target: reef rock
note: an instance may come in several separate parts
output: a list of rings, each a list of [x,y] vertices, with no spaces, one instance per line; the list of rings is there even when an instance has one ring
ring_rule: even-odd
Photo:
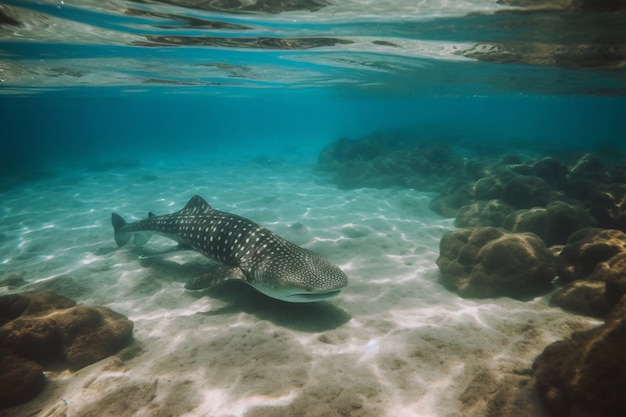
[[[617,281],[626,276],[626,267],[623,257],[626,253],[626,233],[618,230],[608,229],[584,228],[571,235],[560,254],[559,261],[559,277],[567,282],[581,279],[593,281]]]
[[[355,140],[342,138],[332,143],[322,150],[318,158],[318,171],[330,174],[332,181],[342,188],[372,187],[376,188],[397,186],[426,191],[436,191],[465,175],[465,160],[444,142],[434,142],[416,137],[413,132],[402,130],[389,130],[374,133]]]
[[[598,225],[604,228],[611,228],[626,231],[626,184],[622,183],[615,183],[601,189],[595,186],[588,199],[590,213],[597,219]]]
[[[77,306],[54,318],[59,330],[64,355],[70,369],[76,370],[113,354],[128,344],[132,335],[132,322],[122,315],[105,307]]]
[[[40,391],[44,380],[42,372],[46,366],[62,364],[74,371],[115,353],[129,343],[132,338],[133,323],[124,316],[104,307],[76,306],[74,300],[46,291],[29,293],[15,294],[0,297],[0,352],[3,359],[0,363],[0,380],[5,394],[4,382],[11,381],[11,390],[20,392],[12,392],[11,397],[0,396],[0,407],[5,407],[31,399]]]
[[[571,167],[570,172],[573,178],[583,178],[593,180],[599,182],[607,182],[610,177],[605,164],[599,156],[590,154],[585,154]]]
[[[612,306],[606,296],[606,283],[602,282],[595,282],[578,280],[568,284],[557,291],[551,298],[551,304],[575,313],[595,317],[605,317],[610,310]]]
[[[44,370],[42,366],[35,361],[27,359],[0,351],[0,408],[16,405],[30,400],[36,396],[43,388],[45,384]]]
[[[457,230],[444,236],[440,242],[440,255],[437,261],[444,286],[464,297],[473,297],[480,298],[504,296],[520,299],[531,297],[547,291],[551,288],[551,283],[556,274],[556,265],[554,257],[539,237],[530,233],[510,233],[501,228],[486,227]]]
[[[519,175],[506,182],[502,190],[502,200],[514,208],[519,209],[525,209],[539,206],[544,207],[550,202],[552,190],[548,184],[540,178],[535,176]]]
[[[552,187],[557,189],[561,189],[565,187],[569,184],[569,171],[566,165],[561,161],[552,157],[546,157],[536,161],[532,165],[532,171],[534,175],[542,179]]]
[[[504,185],[501,179],[497,176],[493,175],[489,175],[481,178],[476,181],[473,186],[474,196],[477,200],[489,200],[500,199]]]
[[[626,416],[626,348],[626,297],[622,297],[620,302],[607,319],[605,324],[592,330],[574,333],[569,339],[557,342],[547,347],[534,361],[533,368],[538,394],[548,409],[553,415],[561,417],[593,417]]]
[[[571,205],[561,201],[553,201],[544,208],[540,207],[515,211],[504,222],[504,227],[514,232],[529,232],[534,233],[543,239],[547,246],[559,244],[565,244],[572,233],[583,228],[595,225],[594,219],[581,207],[577,205]]]
[[[458,210],[455,221],[456,227],[483,227],[487,226],[500,227],[504,225],[505,219],[514,211],[511,207],[499,200],[491,200],[487,201],[479,201],[462,207]]]
[[[574,282],[583,281],[593,283],[600,283],[596,287],[602,286],[604,290],[604,299],[607,303],[607,307],[600,305],[596,295],[592,296],[589,289],[593,284],[577,284],[579,288],[575,292],[584,294],[583,298],[572,293],[572,286],[567,286],[555,295],[554,303],[565,308],[571,307],[572,301],[577,307],[573,310],[587,314],[598,315],[604,308],[610,310],[626,293],[626,234],[620,230],[585,228],[573,234],[563,248],[558,259],[558,277],[565,282]],[[562,299],[571,297],[578,299],[575,301]],[[583,301],[587,302],[588,306],[582,307]]]

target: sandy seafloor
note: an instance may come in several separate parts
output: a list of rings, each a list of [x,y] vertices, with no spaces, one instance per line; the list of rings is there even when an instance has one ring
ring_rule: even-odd
[[[0,275],[23,271],[32,288],[47,287],[75,298],[79,304],[104,305],[128,316],[134,323],[134,343],[129,349],[75,372],[51,370],[45,390],[32,402],[0,412],[0,416],[474,416],[494,415],[545,416],[534,392],[530,369],[533,360],[548,344],[599,323],[549,306],[548,295],[525,302],[510,299],[464,300],[440,286],[436,261],[440,237],[454,227],[451,219],[443,219],[427,207],[432,194],[402,189],[340,190],[313,173],[314,161],[289,160],[269,161],[242,157],[235,163],[211,160],[179,161],[142,161],[141,167],[115,170],[65,172],[56,177],[20,185],[2,193],[0,211]],[[246,216],[299,245],[314,250],[341,267],[350,278],[349,286],[334,300],[310,304],[290,304],[270,299],[243,285],[227,285],[211,291],[190,292],[183,289],[184,281],[201,273],[210,261],[195,252],[178,252],[138,259],[174,246],[171,240],[155,237],[144,248],[115,248],[109,214],[114,210],[128,220],[145,218],[149,210],[161,215],[181,209],[193,194],[200,194],[216,208]]]

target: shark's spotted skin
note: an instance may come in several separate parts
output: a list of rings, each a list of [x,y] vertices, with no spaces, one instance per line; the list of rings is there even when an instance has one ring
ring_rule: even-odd
[[[206,201],[197,195],[192,197],[184,208],[176,213],[159,216],[150,213],[147,219],[127,224],[118,214],[112,213],[112,222],[118,247],[126,244],[134,234],[135,244],[141,245],[147,242],[150,232],[158,233],[176,241],[183,247],[195,250],[221,264],[200,277],[195,278],[186,284],[186,288],[193,289],[208,288],[230,280],[243,280],[268,296],[286,301],[297,302],[319,301],[337,295],[341,289],[347,285],[347,277],[340,269],[318,255],[291,243],[276,235],[267,229],[243,217],[213,209]]]

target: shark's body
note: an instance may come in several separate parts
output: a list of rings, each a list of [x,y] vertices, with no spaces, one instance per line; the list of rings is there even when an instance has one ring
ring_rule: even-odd
[[[291,302],[309,302],[323,300],[336,295],[347,285],[347,277],[338,267],[316,254],[287,241],[261,226],[243,217],[213,209],[204,199],[197,195],[192,197],[183,209],[175,213],[159,216],[150,213],[147,219],[127,224],[118,214],[111,214],[117,246],[124,246],[134,234],[135,244],[141,245],[146,243],[151,233],[158,233],[174,240],[183,247],[195,250],[220,264],[205,274],[190,281],[184,287],[188,289],[198,289],[209,288],[231,280],[242,280],[270,297]]]

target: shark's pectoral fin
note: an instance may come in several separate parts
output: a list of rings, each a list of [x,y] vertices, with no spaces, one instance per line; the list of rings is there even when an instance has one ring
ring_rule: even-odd
[[[197,290],[211,288],[219,285],[225,282],[234,280],[247,281],[246,277],[241,268],[222,265],[219,265],[212,268],[207,272],[188,281],[185,285],[185,289],[190,290]]]
[[[176,246],[162,251],[146,255],[141,255],[137,258],[142,260],[152,258],[159,257],[166,254],[182,251],[193,250],[191,246],[183,244],[180,244]]]

